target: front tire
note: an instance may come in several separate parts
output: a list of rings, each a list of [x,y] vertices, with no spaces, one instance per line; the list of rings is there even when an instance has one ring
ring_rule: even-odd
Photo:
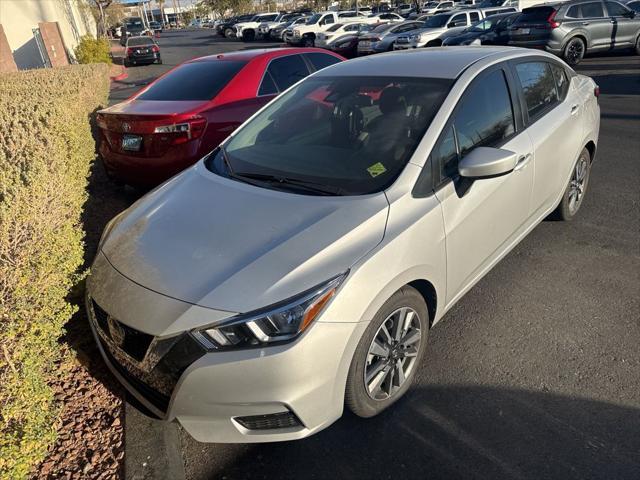
[[[577,37],[574,37],[566,44],[563,53],[563,59],[570,65],[577,65],[583,58],[586,52],[586,46],[583,40]]]
[[[230,28],[227,28],[224,32],[225,39],[226,38],[232,38],[235,34],[234,30]]]
[[[242,38],[244,42],[253,42],[255,39],[255,32],[252,30],[247,30],[249,31],[244,31],[242,35]]]
[[[635,48],[634,50],[636,55],[640,55],[640,36],[638,36],[638,37],[636,40]]]
[[[361,417],[373,417],[393,404],[406,393],[412,383],[425,351],[429,324],[429,316],[425,300],[416,289],[405,285],[387,300],[373,318],[357,346],[349,371],[346,388],[345,403],[352,412]]]
[[[564,221],[568,221],[572,220],[579,210],[586,193],[590,176],[591,158],[589,151],[584,147],[573,169],[569,183],[566,188],[564,195],[554,214],[557,219]]]
[[[315,37],[309,35],[304,37],[302,43],[303,47],[314,47],[315,45]]]

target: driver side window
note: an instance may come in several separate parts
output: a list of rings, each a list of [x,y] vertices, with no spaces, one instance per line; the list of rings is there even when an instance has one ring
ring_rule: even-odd
[[[491,147],[498,147],[509,137],[515,133],[515,123],[511,100],[503,70],[497,70],[478,79],[467,90],[459,103],[447,128],[442,134],[433,150],[432,157],[433,165],[436,173],[435,180],[436,185],[448,178],[454,178],[458,173],[458,161],[475,148],[480,146]]]

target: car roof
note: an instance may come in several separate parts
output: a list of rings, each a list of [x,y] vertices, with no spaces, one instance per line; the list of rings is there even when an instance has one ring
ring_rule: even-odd
[[[217,54],[197,58],[184,63],[215,61],[225,60],[230,61],[242,61],[247,62],[260,57],[276,57],[298,53],[312,53],[314,52],[327,54],[326,50],[318,48],[280,48],[276,49],[272,48],[265,48],[263,49],[255,49]]]
[[[358,58],[336,64],[315,74],[321,76],[388,76],[390,71],[395,76],[455,79],[466,69],[473,64],[487,57],[511,57],[514,51],[520,50],[527,53],[527,50],[512,47],[492,46],[475,46],[473,47],[450,47],[406,50],[401,52],[392,52]]]

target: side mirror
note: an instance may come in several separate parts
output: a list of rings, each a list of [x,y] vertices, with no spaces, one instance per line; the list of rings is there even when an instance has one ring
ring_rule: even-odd
[[[517,162],[517,153],[507,150],[488,147],[477,147],[470,152],[459,162],[458,169],[460,176],[475,179],[498,176],[507,174],[515,169]]]
[[[630,10],[624,15],[627,17],[631,19],[635,18],[636,16],[636,12],[634,10]]]

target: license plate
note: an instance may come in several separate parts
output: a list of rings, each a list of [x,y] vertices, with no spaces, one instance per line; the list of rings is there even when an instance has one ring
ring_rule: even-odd
[[[519,28],[515,30],[515,33],[518,35],[529,35],[530,33],[530,29],[528,28]]]
[[[142,137],[135,135],[124,135],[122,139],[122,149],[130,151],[139,151],[141,147],[142,141]]]

